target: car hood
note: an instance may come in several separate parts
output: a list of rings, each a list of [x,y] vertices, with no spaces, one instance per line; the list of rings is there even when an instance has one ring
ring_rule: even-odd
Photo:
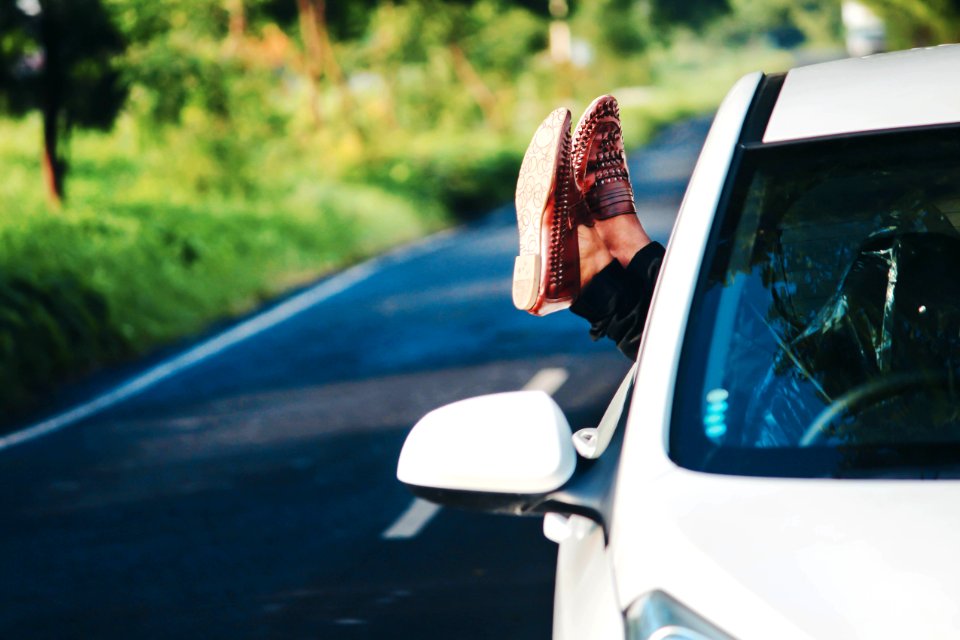
[[[619,492],[611,539],[614,569],[623,606],[651,590],[663,590],[742,640],[750,638],[799,638],[958,637],[960,625],[960,481],[868,481],[760,479],[711,475],[675,469],[641,486]]]

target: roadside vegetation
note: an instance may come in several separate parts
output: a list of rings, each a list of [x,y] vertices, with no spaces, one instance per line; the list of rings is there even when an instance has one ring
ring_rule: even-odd
[[[511,199],[517,167],[531,132],[546,113],[560,103],[578,112],[597,94],[612,92],[620,98],[629,145],[639,146],[666,122],[711,111],[736,77],[753,69],[779,70],[791,65],[797,50],[815,56],[839,46],[839,8],[824,0],[795,5],[784,0],[669,2],[510,2],[506,0],[325,3],[319,0],[19,0],[0,9],[0,165],[0,403],[8,423],[31,411],[59,384],[204,330],[210,323],[247,312],[266,300],[383,249],[469,219]],[[51,22],[62,46],[54,46],[42,22]],[[54,73],[61,92],[51,97],[48,79]]]

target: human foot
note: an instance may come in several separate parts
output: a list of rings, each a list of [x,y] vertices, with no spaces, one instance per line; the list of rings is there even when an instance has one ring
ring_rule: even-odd
[[[568,307],[580,292],[580,272],[577,224],[587,213],[572,173],[570,124],[571,118],[569,110],[562,108],[554,111],[540,125],[524,155],[516,190],[516,207],[519,237],[519,254],[515,261],[512,294],[514,305],[535,315],[545,315]]]
[[[613,96],[605,95],[597,98],[588,106],[577,125],[573,143],[573,165],[575,182],[585,197],[593,219],[599,221],[626,214],[637,214],[627,166],[617,101]]]
[[[583,192],[599,236],[612,256],[625,267],[637,252],[651,242],[638,218],[624,150],[618,103],[614,97],[606,95],[596,98],[586,109],[577,126],[573,144],[574,177],[579,189]]]
[[[598,233],[597,228],[584,225],[578,225],[577,230],[579,250],[580,282],[581,289],[587,286],[594,277],[611,263],[614,259]]]

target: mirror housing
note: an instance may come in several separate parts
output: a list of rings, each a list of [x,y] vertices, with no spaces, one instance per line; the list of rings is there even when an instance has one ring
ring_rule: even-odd
[[[546,497],[566,484],[576,468],[576,454],[569,425],[561,410],[550,396],[541,391],[518,391],[477,397],[453,403],[430,412],[415,425],[405,441],[398,463],[397,476],[415,495],[443,505],[517,514],[530,512],[543,503]]]

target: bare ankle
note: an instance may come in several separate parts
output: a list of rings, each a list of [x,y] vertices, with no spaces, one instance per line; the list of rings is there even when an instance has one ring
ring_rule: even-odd
[[[603,242],[610,254],[624,266],[627,266],[639,250],[652,242],[645,231],[636,215],[629,214],[617,216],[596,222],[596,227],[599,237]]]
[[[611,263],[614,259],[595,229],[590,227],[578,226],[578,238],[580,253],[580,282],[581,288],[590,282],[594,276]]]

